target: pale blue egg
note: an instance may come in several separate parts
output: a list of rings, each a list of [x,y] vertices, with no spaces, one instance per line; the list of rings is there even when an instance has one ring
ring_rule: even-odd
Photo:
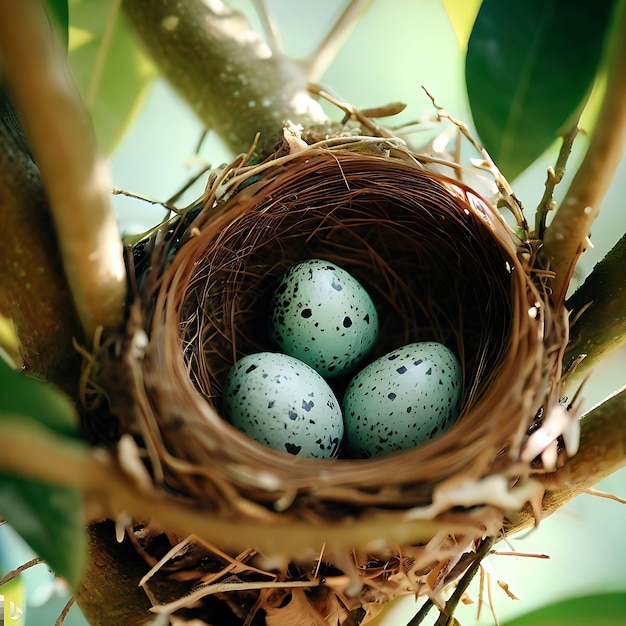
[[[441,434],[457,420],[462,384],[462,373],[460,365],[454,353],[443,344],[434,341],[409,344],[391,352],[368,365],[353,378],[346,389],[342,405],[345,425],[345,440],[349,455],[355,458],[377,457],[413,448]]]
[[[321,458],[333,458],[337,456],[343,435],[343,424],[340,406],[331,388],[317,372],[304,363],[288,355],[268,352],[262,352],[243,357],[230,369],[223,392],[223,409],[225,417],[237,428],[268,448],[302,457]]]
[[[270,323],[270,332],[277,345],[286,353],[308,364],[325,377],[335,377],[350,371],[366,356],[374,344],[378,334],[378,315],[373,301],[363,286],[345,270],[328,261],[317,259],[310,259],[290,267],[277,284],[272,297]]]

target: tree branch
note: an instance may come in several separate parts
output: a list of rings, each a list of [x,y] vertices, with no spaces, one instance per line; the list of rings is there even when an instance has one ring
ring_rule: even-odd
[[[545,234],[543,254],[555,276],[552,286],[554,304],[559,305],[564,301],[571,276],[578,259],[587,246],[586,242],[592,223],[598,214],[601,203],[623,154],[626,143],[626,48],[626,2],[619,2],[616,28],[613,34],[613,47],[609,63],[606,90],[596,124],[584,159],[575,175],[563,201]]]
[[[105,161],[97,152],[89,118],[74,84],[65,56],[51,32],[43,7],[38,0],[24,0],[20,2],[0,2],[0,53],[8,89],[22,122],[45,187],[67,278],[87,339],[91,338],[98,324],[110,329],[119,326],[122,321],[126,287],[121,241],[110,198],[110,185]],[[32,223],[33,230],[41,225]]]
[[[626,466],[626,387],[615,394],[583,416],[581,426],[580,450],[560,469],[543,477],[546,489],[542,506],[544,517],[550,515],[571,500],[613,473]],[[510,523],[507,528],[507,533],[512,534],[531,527],[534,523],[531,509],[528,505],[518,515],[510,517]]]
[[[89,525],[89,534],[90,556],[88,569],[77,595],[77,601],[85,617],[91,626],[141,626],[154,620],[154,614],[149,612],[151,604],[147,595],[138,584],[146,571],[146,564],[131,544],[127,540],[121,544],[116,541],[114,524],[110,521]],[[173,581],[173,589],[177,588]]]
[[[72,336],[81,337],[80,324],[76,316],[70,292],[65,278],[39,173],[33,162],[23,151],[5,125],[0,122],[0,208],[2,212],[3,238],[0,248],[0,312],[13,320],[20,342],[20,355],[29,370],[47,379],[71,393],[75,389],[79,363],[78,356],[72,346]]]
[[[566,306],[571,312],[573,323],[570,333],[570,341],[565,354],[565,363],[583,353],[588,355],[577,367],[573,375],[568,381],[568,385],[575,384],[587,372],[608,354],[626,343],[626,236],[625,234],[602,261],[598,263],[582,285],[567,301]]]
[[[251,27],[243,15],[227,7],[220,1],[189,0],[183,3],[176,0],[124,0],[123,8],[139,36],[165,76],[182,95],[205,124],[216,131],[234,152],[246,152],[252,143],[257,132],[262,133],[256,151],[266,155],[278,141],[285,119],[307,126],[328,123],[318,103],[307,94],[307,74],[296,62],[280,54],[274,54]]]

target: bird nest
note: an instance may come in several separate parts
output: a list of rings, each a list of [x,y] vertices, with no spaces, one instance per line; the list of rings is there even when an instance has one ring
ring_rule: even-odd
[[[196,605],[200,597],[217,594],[231,609],[234,623],[305,624],[365,623],[386,601],[402,594],[425,594],[441,605],[444,591],[471,565],[483,541],[500,535],[506,514],[541,499],[543,487],[529,475],[544,459],[553,466],[560,451],[557,441],[572,420],[550,420],[558,405],[562,352],[568,335],[564,316],[550,307],[532,240],[510,228],[493,205],[455,177],[433,172],[430,158],[409,152],[399,140],[348,136],[310,145],[290,140],[262,164],[248,165],[243,157],[212,176],[200,204],[160,226],[136,251],[135,291],[126,332],[104,362],[98,380],[107,391],[120,431],[131,435],[141,450],[153,481],[175,500],[185,499],[235,533],[185,539],[137,521],[130,534],[149,563],[173,576],[182,575],[176,561],[195,544],[198,556],[182,577],[193,584],[188,595],[161,608],[167,612]],[[457,423],[440,436],[411,450],[376,459],[303,459],[264,447],[233,427],[221,416],[222,392],[229,368],[245,354],[276,349],[268,335],[268,308],[274,284],[290,265],[309,257],[330,260],[351,273],[370,293],[380,317],[380,333],[369,360],[410,342],[439,341],[459,355],[463,374],[461,409]],[[346,381],[334,382],[338,398]]]

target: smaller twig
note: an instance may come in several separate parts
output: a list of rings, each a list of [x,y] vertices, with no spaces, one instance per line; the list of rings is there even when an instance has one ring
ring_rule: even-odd
[[[495,626],[499,626],[499,622],[495,608],[493,600],[492,588],[491,573],[487,570],[487,593],[488,603],[493,619]]]
[[[564,136],[560,151],[554,168],[548,168],[547,173],[547,178],[543,196],[537,208],[535,224],[535,238],[542,240],[545,232],[547,216],[550,211],[554,210],[556,205],[553,199],[554,188],[561,182],[565,173],[566,165],[572,150],[573,143],[579,132],[578,123],[578,119],[572,129]]]
[[[611,500],[617,502],[621,504],[626,504],[626,499],[610,493],[605,492],[591,488],[584,491],[584,493],[591,496],[603,498]]]
[[[341,47],[361,17],[374,1],[372,0],[352,0],[315,50],[303,63],[309,81],[313,82],[318,80],[334,60]]]
[[[494,537],[487,537],[481,543],[476,553],[475,558],[458,584],[450,598],[446,603],[445,610],[441,613],[434,626],[447,626],[463,595],[476,574],[479,570],[482,561],[489,553],[495,542]]]
[[[112,195],[119,195],[127,197],[147,203],[153,205],[159,205],[170,211],[174,211],[177,209],[166,202],[160,201],[138,193],[129,191],[116,187],[112,187],[111,191]]]
[[[437,104],[434,96],[423,85],[422,88],[432,103],[436,111],[439,118],[446,119],[459,129],[461,133],[481,155],[483,159],[483,167],[490,172],[494,179],[499,192],[505,204],[513,214],[519,226],[528,240],[529,237],[529,228],[528,223],[523,213],[523,209],[521,204],[513,192],[508,182],[497,167],[487,151],[471,134],[466,124],[459,120],[454,118],[445,108]]]
[[[496,556],[509,556],[530,558],[541,559],[549,559],[552,557],[548,554],[544,553],[531,553],[512,551],[506,551],[492,550],[489,554]]]
[[[372,115],[366,115],[366,111],[360,110],[348,103],[340,100],[324,90],[319,86],[311,82],[308,86],[308,90],[332,104],[345,113],[344,124],[350,119],[357,121],[364,128],[377,137],[395,138],[395,135],[387,129],[378,125],[371,120]],[[379,114],[379,109],[374,112]]]
[[[254,0],[254,4],[257,15],[259,18],[269,46],[274,55],[279,55],[283,53],[282,45],[278,29],[275,21],[272,16],[266,0]]]
[[[472,562],[461,579],[458,583],[455,590],[447,602],[443,611],[441,611],[439,617],[435,623],[435,626],[448,626],[455,610],[473,578],[479,570],[482,561],[490,552],[495,542],[493,537],[487,537],[481,543]],[[434,605],[430,597],[420,609],[416,615],[408,622],[407,626],[419,626],[425,618]]]
[[[202,130],[202,131],[198,140],[195,147],[193,154],[198,155],[204,143],[204,142],[209,134],[210,130],[209,128],[205,126]]]
[[[73,594],[69,599],[63,608],[59,616],[55,622],[55,626],[63,626],[66,618],[74,604],[76,602],[77,594]]]
[[[24,571],[30,568],[43,562],[43,559],[36,557],[25,563],[13,570],[8,573],[0,579],[0,587],[14,579],[18,576]]]

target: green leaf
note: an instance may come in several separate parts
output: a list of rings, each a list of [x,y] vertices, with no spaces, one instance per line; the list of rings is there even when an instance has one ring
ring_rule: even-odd
[[[0,473],[0,514],[29,545],[36,554],[43,558],[53,571],[67,580],[72,587],[76,588],[80,582],[86,561],[86,539],[85,528],[82,516],[82,502],[80,494],[70,489],[45,485],[4,473]]]
[[[607,35],[614,4],[613,0],[594,3],[587,0],[521,0],[505,2],[501,0],[484,0],[480,9],[469,40],[466,61],[466,80],[469,100],[476,129],[485,147],[505,176],[513,179],[544,152],[581,110],[594,82]]]
[[[86,537],[82,514],[82,501],[79,493],[70,489],[48,485],[6,473],[0,473],[0,514],[29,545],[58,574],[64,577],[74,588],[79,584],[86,559]],[[67,398],[45,383],[16,372],[0,359],[0,420],[9,423],[19,417],[20,422],[35,421],[47,429],[66,436],[77,437],[77,414],[72,404]]]
[[[70,27],[69,38],[70,64],[82,95],[91,114],[99,146],[108,153],[112,150],[136,115],[148,86],[156,76],[156,68],[140,49],[119,9],[120,3],[113,0],[70,0]]]
[[[626,592],[582,596],[559,602],[539,609],[521,617],[506,622],[503,626],[619,626],[625,624],[626,604]]]
[[[67,50],[68,46],[69,13],[67,0],[46,0],[45,3],[48,14],[51,20],[58,30],[65,49]]]
[[[26,415],[35,419],[50,429],[60,434],[77,437],[78,419],[75,407],[69,399],[51,386],[43,382],[26,375],[18,373],[0,358],[0,416],[4,413]]]

